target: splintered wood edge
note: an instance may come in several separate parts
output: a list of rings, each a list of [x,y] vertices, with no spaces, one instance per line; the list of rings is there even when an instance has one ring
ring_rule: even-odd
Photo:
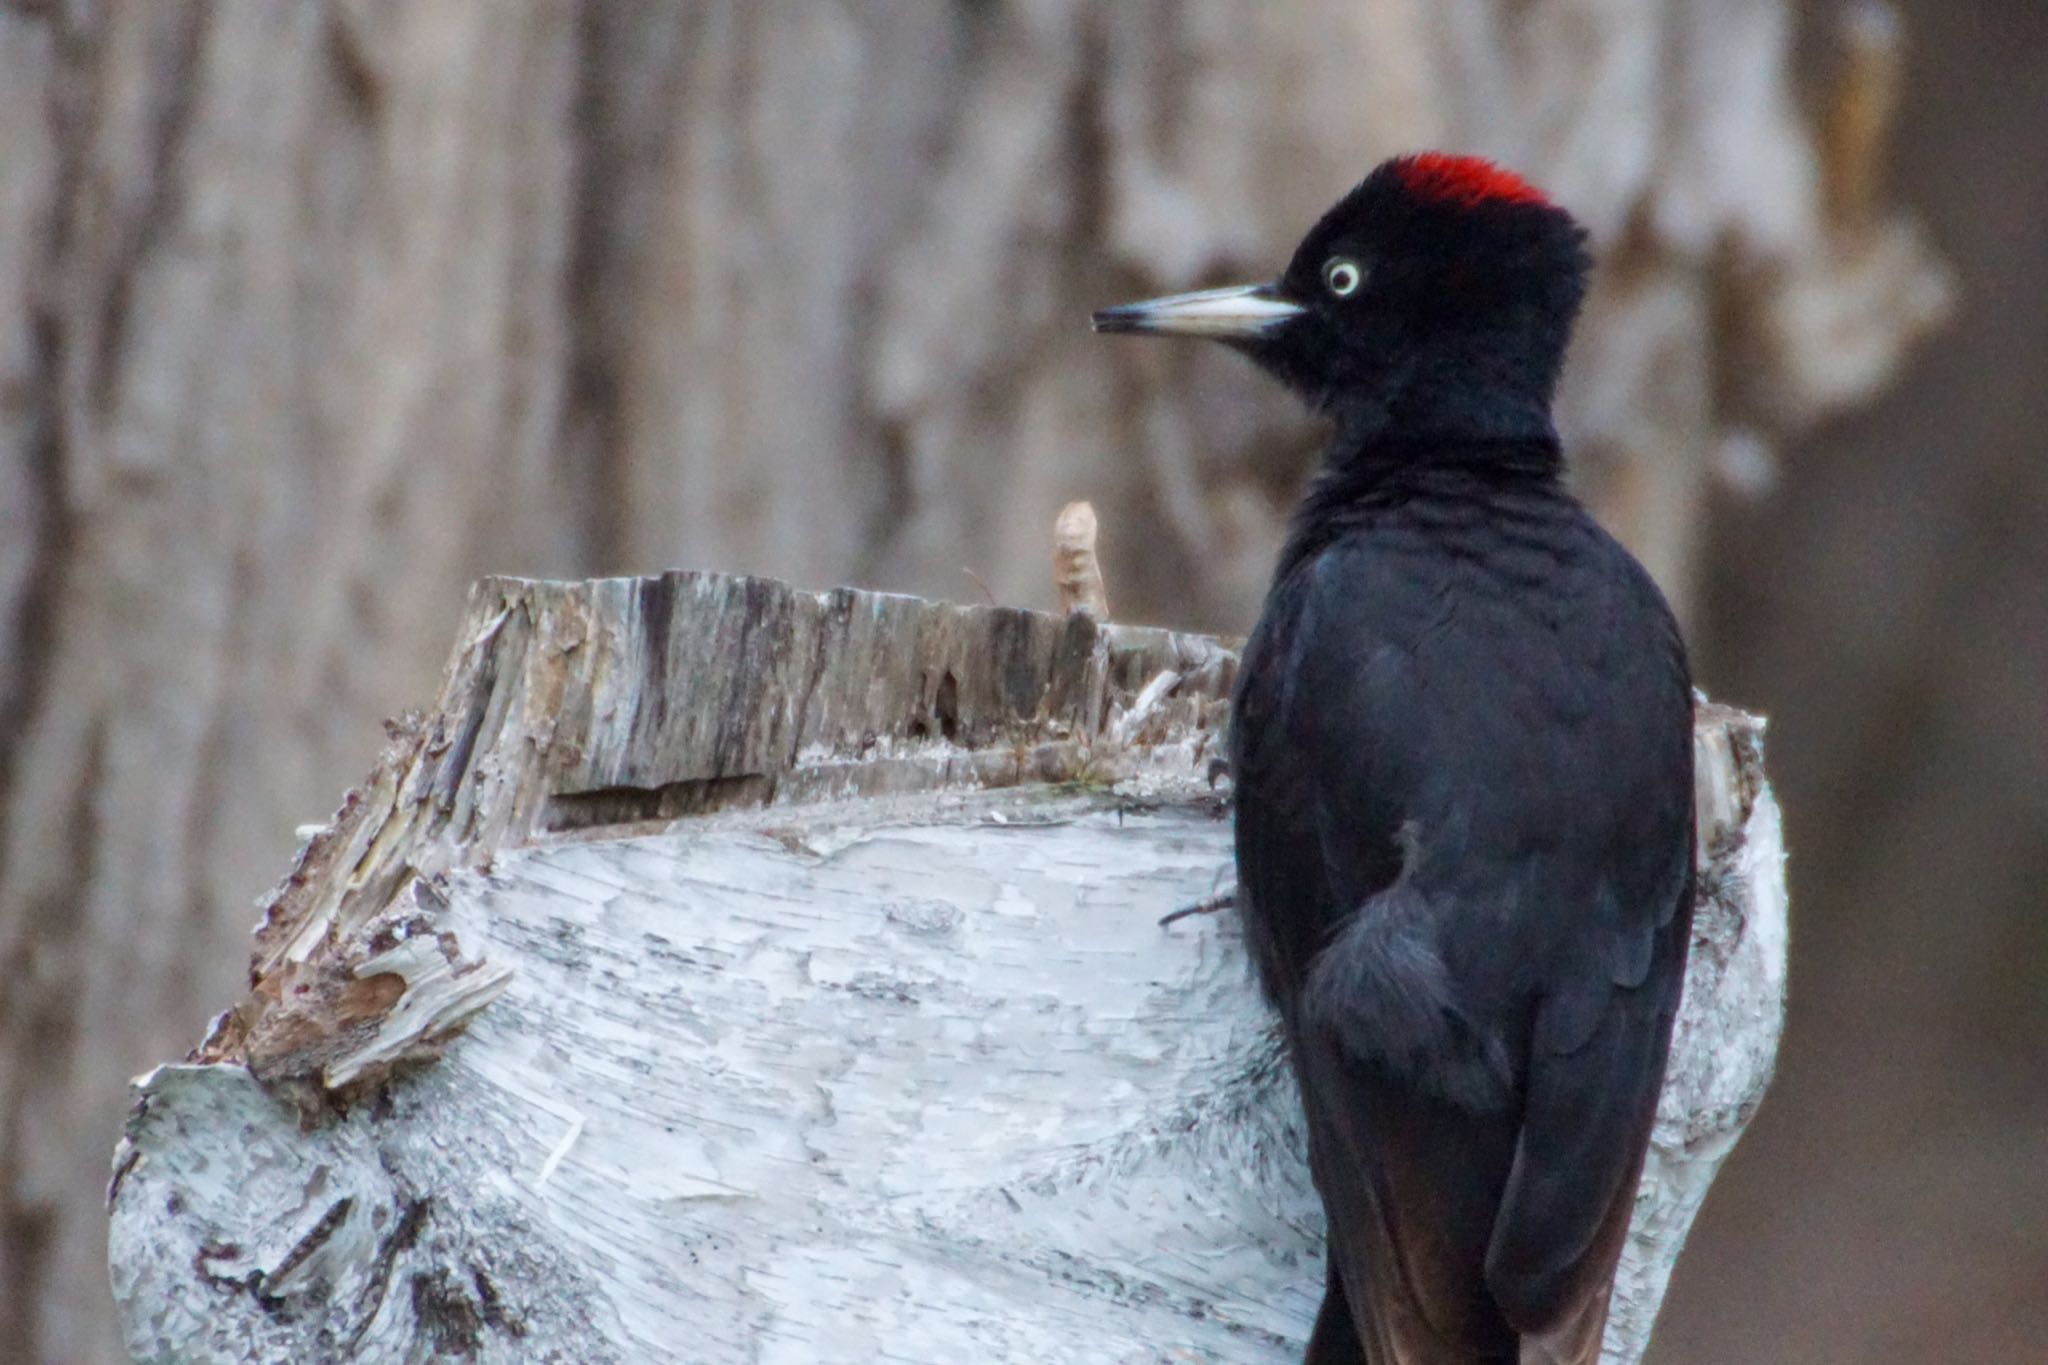
[[[390,744],[326,826],[311,834],[262,908],[246,997],[217,1018],[193,1060],[240,1062],[314,1111],[327,1091],[373,1087],[397,1065],[429,1059],[502,985],[420,909],[421,888],[449,869],[487,865],[497,853],[547,839],[636,833],[712,812],[949,790],[978,791],[1029,784],[1200,788],[1218,744],[1237,654],[1212,637],[1006,608],[948,604],[844,588],[811,593],[768,579],[675,571],[655,578],[557,582],[492,577],[476,584],[434,708],[389,723]],[[435,944],[438,968],[408,949],[405,973],[388,969],[398,943]],[[402,1013],[418,1027],[403,1044],[392,1036],[391,1018]]]
[[[1238,658],[1232,641],[1011,608],[951,604],[845,588],[810,593],[770,579],[674,571],[661,577],[564,582],[491,577],[476,584],[434,708],[390,723],[390,742],[367,777],[298,851],[293,867],[262,905],[247,995],[217,1018],[191,1060],[241,1062],[312,1121],[334,1103],[372,1090],[401,1068],[430,1061],[510,979],[437,926],[438,877],[538,841],[645,833],[682,819],[767,808],[789,815],[846,801],[1032,786],[1189,797],[1209,791]],[[1763,784],[1759,719],[1703,704],[1697,730],[1702,864],[1739,841]]]

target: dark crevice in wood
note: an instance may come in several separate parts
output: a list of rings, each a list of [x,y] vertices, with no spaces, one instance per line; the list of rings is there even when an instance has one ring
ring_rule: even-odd
[[[637,584],[636,618],[645,644],[643,652],[647,667],[646,685],[636,696],[635,737],[652,737],[661,734],[667,726],[669,701],[668,671],[671,625],[675,600],[675,586],[668,578],[644,578]]]
[[[943,673],[934,696],[933,714],[939,728],[940,735],[949,742],[957,739],[960,730],[959,711],[959,685],[955,674],[949,669]]]
[[[479,1305],[457,1287],[447,1268],[438,1268],[431,1273],[416,1272],[410,1277],[411,1306],[415,1320],[429,1343],[435,1359],[475,1359],[481,1352],[486,1321]]]
[[[488,1326],[514,1340],[527,1336],[527,1327],[521,1318],[507,1310],[496,1283],[483,1267],[471,1265],[470,1276],[482,1320]]]
[[[391,1234],[379,1243],[362,1302],[358,1306],[361,1317],[345,1348],[351,1354],[375,1321],[385,1298],[389,1292],[398,1256],[416,1243],[431,1211],[431,1197],[423,1196],[404,1201],[401,1215]]]
[[[491,701],[497,682],[497,655],[487,655],[483,666],[471,680],[472,684],[461,719],[461,726],[450,740],[438,766],[434,783],[435,794],[443,813],[453,809],[457,792],[469,770],[477,741],[491,712]]]
[[[750,577],[744,580],[735,644],[728,658],[730,667],[715,681],[731,704],[720,706],[712,718],[713,739],[708,753],[713,773],[731,774],[743,767],[743,755],[758,729],[772,729],[775,720],[748,709],[745,703],[762,695],[763,676],[773,677],[772,660],[767,656],[787,639],[791,595],[786,585],[771,580]]]
[[[325,1246],[347,1219],[355,1204],[354,1196],[343,1196],[334,1201],[312,1227],[290,1249],[266,1278],[273,1287],[285,1279],[311,1255]],[[282,1297],[265,1293],[259,1286],[255,1291],[259,1301],[270,1311],[283,1304]]]
[[[749,773],[672,782],[655,788],[618,787],[550,795],[544,803],[539,828],[548,834],[669,820],[724,810],[763,806],[774,800],[776,779],[768,774]]]

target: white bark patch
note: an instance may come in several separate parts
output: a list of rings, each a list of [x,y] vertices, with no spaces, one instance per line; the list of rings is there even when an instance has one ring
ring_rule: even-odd
[[[1294,1361],[1321,1295],[1320,1205],[1308,1181],[1294,1095],[1230,915],[1156,926],[1159,911],[1207,895],[1228,855],[1227,822],[1185,805],[1142,814],[1015,794],[1002,810],[930,810],[926,823],[867,828],[826,819],[774,837],[740,826],[529,850],[448,880],[449,914],[485,928],[487,957],[516,970],[510,989],[429,1072],[308,1135],[238,1067],[166,1068],[145,1079],[114,1209],[117,1283],[138,1360],[285,1359],[340,1338],[363,1360],[404,1360],[425,1341],[490,1359],[955,1361]],[[1716,1165],[1753,1109],[1777,1021],[1769,907],[1782,909],[1767,798],[1721,846],[1728,915],[1705,906],[1668,1088],[1610,1327],[1610,1359],[1637,1359],[1681,1240]]]

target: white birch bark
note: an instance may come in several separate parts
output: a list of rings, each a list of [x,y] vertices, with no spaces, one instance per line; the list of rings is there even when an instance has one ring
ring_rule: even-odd
[[[1229,915],[1157,925],[1160,912],[1212,893],[1228,866],[1228,821],[1205,776],[1233,660],[1218,641],[1014,612],[678,574],[661,580],[482,585],[435,714],[414,724],[303,853],[260,926],[254,987],[192,1061],[141,1077],[111,1189],[114,1285],[129,1346],[139,1360],[1283,1361],[1297,1358],[1321,1288],[1319,1210],[1302,1157],[1296,1099]],[[1672,1063],[1610,1326],[1609,1359],[1637,1360],[1692,1213],[1768,1082],[1781,1012],[1786,922],[1777,820],[1753,718],[1704,706],[1699,727],[1702,902]]]

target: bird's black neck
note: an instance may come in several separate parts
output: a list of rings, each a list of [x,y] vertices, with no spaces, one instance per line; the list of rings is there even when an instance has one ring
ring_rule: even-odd
[[[1397,433],[1402,444],[1471,445],[1556,443],[1550,408],[1562,357],[1562,339],[1483,335],[1439,339],[1411,350],[1395,365],[1375,374],[1352,376],[1338,374],[1318,405],[1337,423],[1332,463],[1351,452],[1368,452]]]
[[[1503,495],[1548,497],[1563,494],[1561,450],[1545,415],[1543,433],[1511,438],[1392,438],[1383,431],[1363,439],[1340,425],[1323,465],[1309,485],[1295,513],[1281,555],[1278,577],[1285,578],[1296,566],[1384,509],[1420,502],[1471,502]]]

